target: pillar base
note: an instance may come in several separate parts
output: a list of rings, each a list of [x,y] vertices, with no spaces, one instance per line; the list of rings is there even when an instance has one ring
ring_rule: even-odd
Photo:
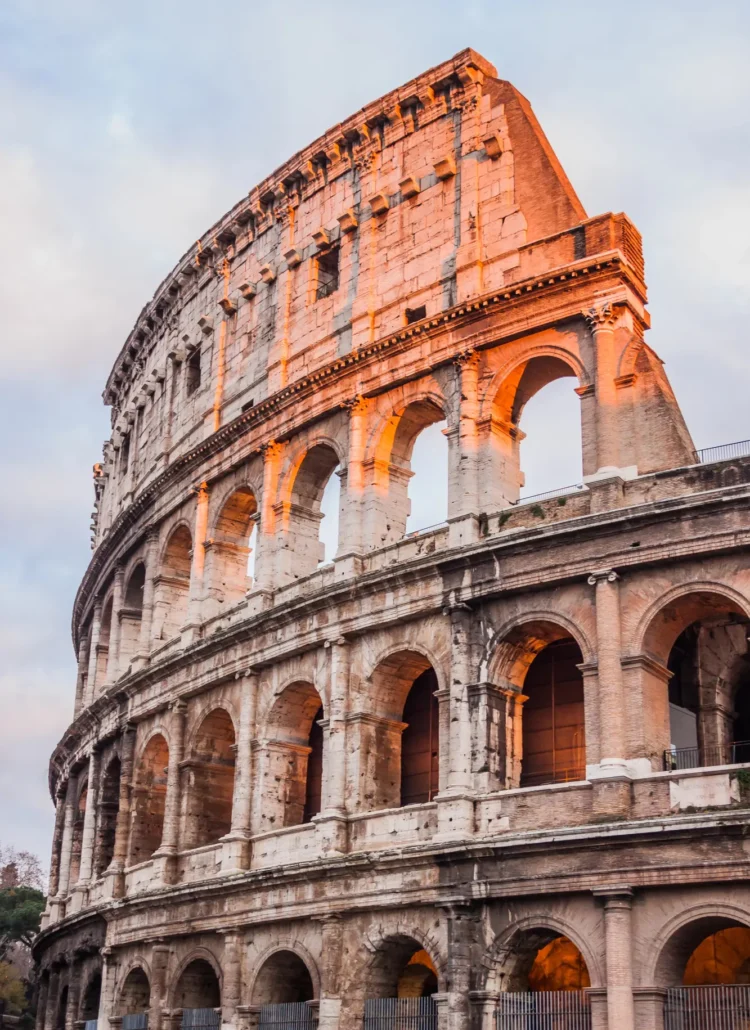
[[[435,799],[437,803],[438,829],[433,838],[434,842],[462,840],[474,834],[475,826],[474,797],[467,793],[437,795]]]
[[[43,922],[46,919],[45,925],[50,925],[59,921],[64,917],[65,909],[65,903],[63,899],[59,897],[48,898],[47,909],[42,918]]]
[[[352,579],[360,575],[363,567],[363,559],[361,554],[351,552],[337,556],[334,560],[334,580],[341,581]]]
[[[337,998],[321,998],[319,1003],[318,1016],[318,1030],[339,1030],[339,1023],[341,1004],[341,999]]]
[[[159,849],[153,856],[153,869],[156,876],[163,884],[168,885],[174,884],[178,882],[178,857],[176,851]]]
[[[180,634],[181,638],[181,647],[184,648],[202,639],[202,626],[197,622],[192,622],[182,627]]]
[[[335,811],[324,811],[312,819],[316,827],[316,837],[321,855],[342,855],[347,853],[349,849],[348,836],[348,822],[344,813]]]
[[[66,914],[71,915],[76,914],[86,907],[88,896],[88,884],[76,884],[72,889],[66,905]]]
[[[468,513],[463,515],[448,519],[449,535],[449,547],[456,547],[476,542],[480,539],[480,517],[473,513]]]
[[[632,793],[630,777],[625,776],[621,777],[603,777],[593,781],[593,812],[595,816],[606,818],[618,818],[627,819],[630,815],[632,800]]]
[[[251,845],[249,837],[230,833],[222,839],[222,872],[240,872],[246,870],[250,867],[251,851]]]
[[[110,866],[105,872],[104,877],[104,897],[111,899],[117,899],[125,896],[125,879],[124,868]]]
[[[150,655],[146,652],[142,653],[138,653],[131,658],[130,665],[130,669],[131,673],[136,673],[148,667],[150,663]]]
[[[664,1030],[664,1006],[667,992],[665,988],[649,987],[645,988],[637,988],[633,990],[636,1026],[642,1030]]]
[[[247,592],[246,597],[247,606],[246,611],[248,616],[252,616],[260,614],[272,606],[273,602],[273,591],[258,587]]]
[[[588,988],[585,992],[590,1004],[591,1010],[591,1030],[608,1030],[607,997],[607,990],[604,988]]]

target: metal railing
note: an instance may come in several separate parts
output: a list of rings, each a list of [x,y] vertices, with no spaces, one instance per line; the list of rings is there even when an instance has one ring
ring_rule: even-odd
[[[185,1008],[182,1011],[182,1018],[181,1025],[184,1030],[213,1030],[221,1025],[221,1013],[219,1009],[215,1008],[195,1008],[191,1009]]]
[[[683,748],[669,748],[664,753],[664,770],[669,771],[678,771],[750,762],[750,741],[740,741],[718,745]]]
[[[591,1010],[588,996],[582,991],[540,991],[542,992],[503,993],[499,996],[496,1020],[496,1030],[591,1030]]]
[[[437,1030],[438,1024],[437,1006],[431,997],[425,998],[400,998],[368,999],[365,1003],[364,1030]]]
[[[709,463],[739,457],[750,456],[750,440],[744,440],[697,450],[697,455],[701,463]]]
[[[718,985],[674,988],[668,989],[664,1007],[664,1030],[746,1030],[750,1025],[750,985]]]
[[[533,495],[521,497],[516,501],[512,502],[514,506],[518,506],[553,498],[566,496],[580,492],[587,489],[584,484],[579,483],[543,492]]]
[[[299,1003],[280,1003],[263,1005],[260,1010],[258,1030],[312,1030],[318,1026],[318,1012],[311,1005],[305,1002]]]
[[[89,1019],[84,1021],[84,1030],[97,1030],[98,1019]]]
[[[125,1014],[122,1018],[122,1030],[147,1030],[148,1022],[148,1011]]]

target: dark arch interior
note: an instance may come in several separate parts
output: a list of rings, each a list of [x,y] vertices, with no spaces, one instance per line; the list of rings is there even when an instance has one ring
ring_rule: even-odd
[[[146,1011],[149,1007],[150,1001],[150,987],[147,975],[142,968],[136,967],[129,972],[124,982],[120,996],[119,1005],[120,1015],[134,1014]]]
[[[535,992],[546,991],[578,991],[590,987],[590,977],[584,958],[577,946],[565,936],[555,938],[537,951],[528,974],[528,989]]]
[[[322,705],[316,713],[311,725],[308,744],[311,749],[307,763],[305,802],[303,817],[303,822],[307,823],[321,811],[322,799],[323,751],[323,729],[319,722],[323,717],[323,710]]]
[[[219,982],[216,974],[210,963],[203,959],[196,959],[187,966],[181,975],[175,993],[175,1007],[185,1009],[212,1008],[218,1008],[221,1003]]]
[[[234,755],[235,735],[231,716],[223,709],[216,709],[204,718],[197,733],[192,753],[193,767],[189,802],[188,827],[189,845],[194,847],[205,846],[218,841],[231,830],[232,807],[235,771],[235,759]]]
[[[430,666],[415,679],[404,704],[402,721],[407,724],[402,736],[401,759],[401,804],[406,805],[430,802],[439,789],[439,708],[435,693],[439,687],[434,670]]]
[[[84,993],[81,1006],[80,1018],[84,1020],[93,1020],[98,1018],[102,983],[101,974],[97,972],[90,979]]]
[[[523,707],[523,750],[521,787],[584,779],[586,763],[583,678],[578,666],[583,660],[580,649],[572,638],[565,638],[547,645],[532,662],[524,679],[523,692],[527,698]]]
[[[258,973],[253,988],[253,1004],[258,1005],[307,1002],[314,1000],[314,989],[311,975],[304,961],[295,952],[284,950],[273,953],[265,962]]]
[[[69,990],[67,984],[60,990],[56,1016],[56,1030],[65,1030],[66,1014],[67,1010]]]
[[[143,606],[143,598],[145,582],[145,566],[140,562],[133,571],[129,579],[125,596],[125,607],[134,610],[141,610]]]
[[[98,813],[97,845],[95,856],[95,872],[97,876],[101,876],[109,866],[114,855],[117,816],[119,809],[121,766],[120,759],[116,755],[109,763],[102,779]]]
[[[695,986],[729,984],[750,984],[750,929],[742,926],[732,926],[717,931],[705,937],[692,952],[686,963],[682,981],[685,986]]]
[[[429,953],[413,938],[400,935],[387,940],[379,950],[373,962],[367,984],[367,997],[372,998],[404,998],[427,997],[438,992],[437,970]]]

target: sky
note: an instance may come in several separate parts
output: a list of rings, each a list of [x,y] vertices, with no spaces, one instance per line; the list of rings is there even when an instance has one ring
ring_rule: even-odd
[[[93,503],[91,468],[110,429],[101,394],[107,372],[142,306],[188,246],[258,181],[325,130],[380,95],[471,45],[527,96],[589,214],[625,210],[643,233],[653,326],[648,339],[664,361],[698,448],[750,437],[748,335],[750,296],[750,6],[746,0],[619,2],[613,0],[421,2],[381,0],[376,9],[352,0],[286,0],[282,3],[135,0],[120,5],[99,0],[3,0],[0,11],[0,457],[5,500],[0,509],[0,843],[33,850],[48,862],[53,810],[47,791],[47,758],[71,716],[75,675],[70,633],[70,605],[90,555],[88,522]],[[533,399],[524,415],[527,493],[576,482],[581,466],[572,381],[561,380]],[[426,442],[410,528],[432,521],[441,501],[428,492],[442,437]]]

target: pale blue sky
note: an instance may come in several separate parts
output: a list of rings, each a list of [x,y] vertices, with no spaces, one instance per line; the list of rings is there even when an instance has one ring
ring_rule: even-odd
[[[367,102],[469,45],[480,51],[528,97],[589,213],[626,210],[643,232],[653,321],[650,341],[663,358],[698,447],[749,437],[747,336],[750,269],[750,6],[745,2],[547,2],[382,2],[373,7],[348,0],[273,3],[154,0],[112,4],[96,0],[5,0],[0,6],[0,305],[3,341],[0,368],[0,444],[5,498],[0,546],[0,820],[3,842],[36,850],[47,863],[53,810],[46,791],[47,757],[71,712],[75,671],[68,627],[72,598],[88,557],[91,469],[109,429],[100,396],[106,373],[143,303],[188,245],[257,181],[320,133]],[[579,471],[573,445],[574,400],[564,380],[528,407],[524,461],[532,490],[574,482]],[[430,494],[421,494],[424,518],[440,505]]]

